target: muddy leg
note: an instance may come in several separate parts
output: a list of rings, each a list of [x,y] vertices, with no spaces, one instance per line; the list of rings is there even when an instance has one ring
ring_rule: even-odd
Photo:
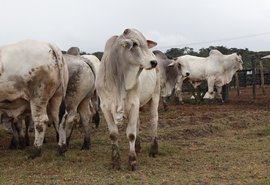
[[[81,120],[84,130],[84,141],[81,150],[89,150],[91,142],[90,137],[90,130],[89,123],[91,115],[89,104],[90,98],[85,98],[81,103],[78,108],[78,111],[80,115]]]

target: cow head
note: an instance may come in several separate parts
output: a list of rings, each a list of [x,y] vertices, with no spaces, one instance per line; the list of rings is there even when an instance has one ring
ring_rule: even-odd
[[[126,29],[123,33],[123,34],[119,36],[119,42],[121,46],[121,55],[125,61],[125,62],[130,64],[133,65],[137,65],[145,69],[151,69],[156,67],[157,65],[157,61],[154,55],[149,49],[157,45],[157,43],[153,41],[149,40],[146,40],[142,33],[135,29]]]
[[[235,66],[234,67],[236,71],[241,70],[243,69],[243,65],[242,67],[243,63],[241,55],[235,53],[235,61],[236,59]]]
[[[177,70],[179,75],[182,75],[182,65],[180,59],[178,59],[178,56],[177,58],[173,58],[172,63],[169,64],[168,67],[175,67]]]

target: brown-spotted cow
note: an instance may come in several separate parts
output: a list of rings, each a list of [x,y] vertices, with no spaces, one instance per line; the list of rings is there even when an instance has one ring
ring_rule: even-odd
[[[67,66],[63,59],[61,51],[54,45],[50,43],[35,41],[31,40],[27,40],[13,44],[0,47],[0,110],[5,113],[10,117],[17,119],[19,116],[24,114],[26,110],[31,110],[31,114],[34,124],[35,134],[34,147],[30,158],[34,158],[40,155],[46,129],[46,126],[49,120],[53,121],[58,129],[59,120],[58,115],[61,102],[65,95],[68,79],[68,71]]]

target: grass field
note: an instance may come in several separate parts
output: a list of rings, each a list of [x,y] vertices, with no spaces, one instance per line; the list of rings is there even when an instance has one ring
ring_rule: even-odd
[[[242,89],[239,98],[233,90],[230,95],[231,100],[224,104],[215,103],[209,104],[193,104],[175,105],[171,103],[167,112],[163,111],[161,107],[159,113],[159,155],[155,159],[148,156],[150,141],[148,111],[147,106],[141,114],[141,127],[142,151],[138,154],[139,170],[135,172],[129,171],[127,167],[128,161],[128,141],[125,134],[125,125],[120,128],[121,139],[120,144],[122,167],[120,171],[111,170],[111,147],[105,120],[101,120],[100,129],[91,128],[92,138],[92,145],[90,151],[81,151],[82,137],[82,132],[79,128],[74,131],[68,152],[64,157],[58,156],[53,127],[48,128],[46,136],[47,140],[42,149],[42,156],[34,160],[28,160],[27,157],[31,150],[31,146],[23,150],[7,150],[12,134],[0,129],[0,185],[23,184],[112,184],[196,184],[246,184],[263,185],[270,184],[270,88],[267,88],[267,95],[257,94],[258,98],[255,103],[252,102],[250,89]]]

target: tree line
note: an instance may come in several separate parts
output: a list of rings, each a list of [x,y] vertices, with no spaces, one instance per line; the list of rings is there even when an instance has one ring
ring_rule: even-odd
[[[200,51],[195,51],[192,47],[174,48],[168,49],[165,53],[167,57],[171,59],[175,58],[179,56],[185,55],[187,54],[202,57],[207,57],[209,54],[210,50],[215,49],[219,50],[222,54],[231,54],[236,52],[242,56],[242,60],[244,61],[243,68],[248,70],[252,68],[252,61],[258,61],[263,57],[267,55],[270,55],[270,51],[261,51],[259,52],[251,51],[247,48],[243,49],[233,48],[228,48],[224,46],[210,46],[207,48],[202,48],[198,50]],[[265,72],[270,72],[270,59],[263,63]],[[93,52],[95,53],[91,53],[101,60],[102,56],[103,56],[103,52]],[[258,62],[256,62],[256,63],[256,67],[258,70],[259,66]],[[82,50],[81,54],[90,54],[83,51]]]

